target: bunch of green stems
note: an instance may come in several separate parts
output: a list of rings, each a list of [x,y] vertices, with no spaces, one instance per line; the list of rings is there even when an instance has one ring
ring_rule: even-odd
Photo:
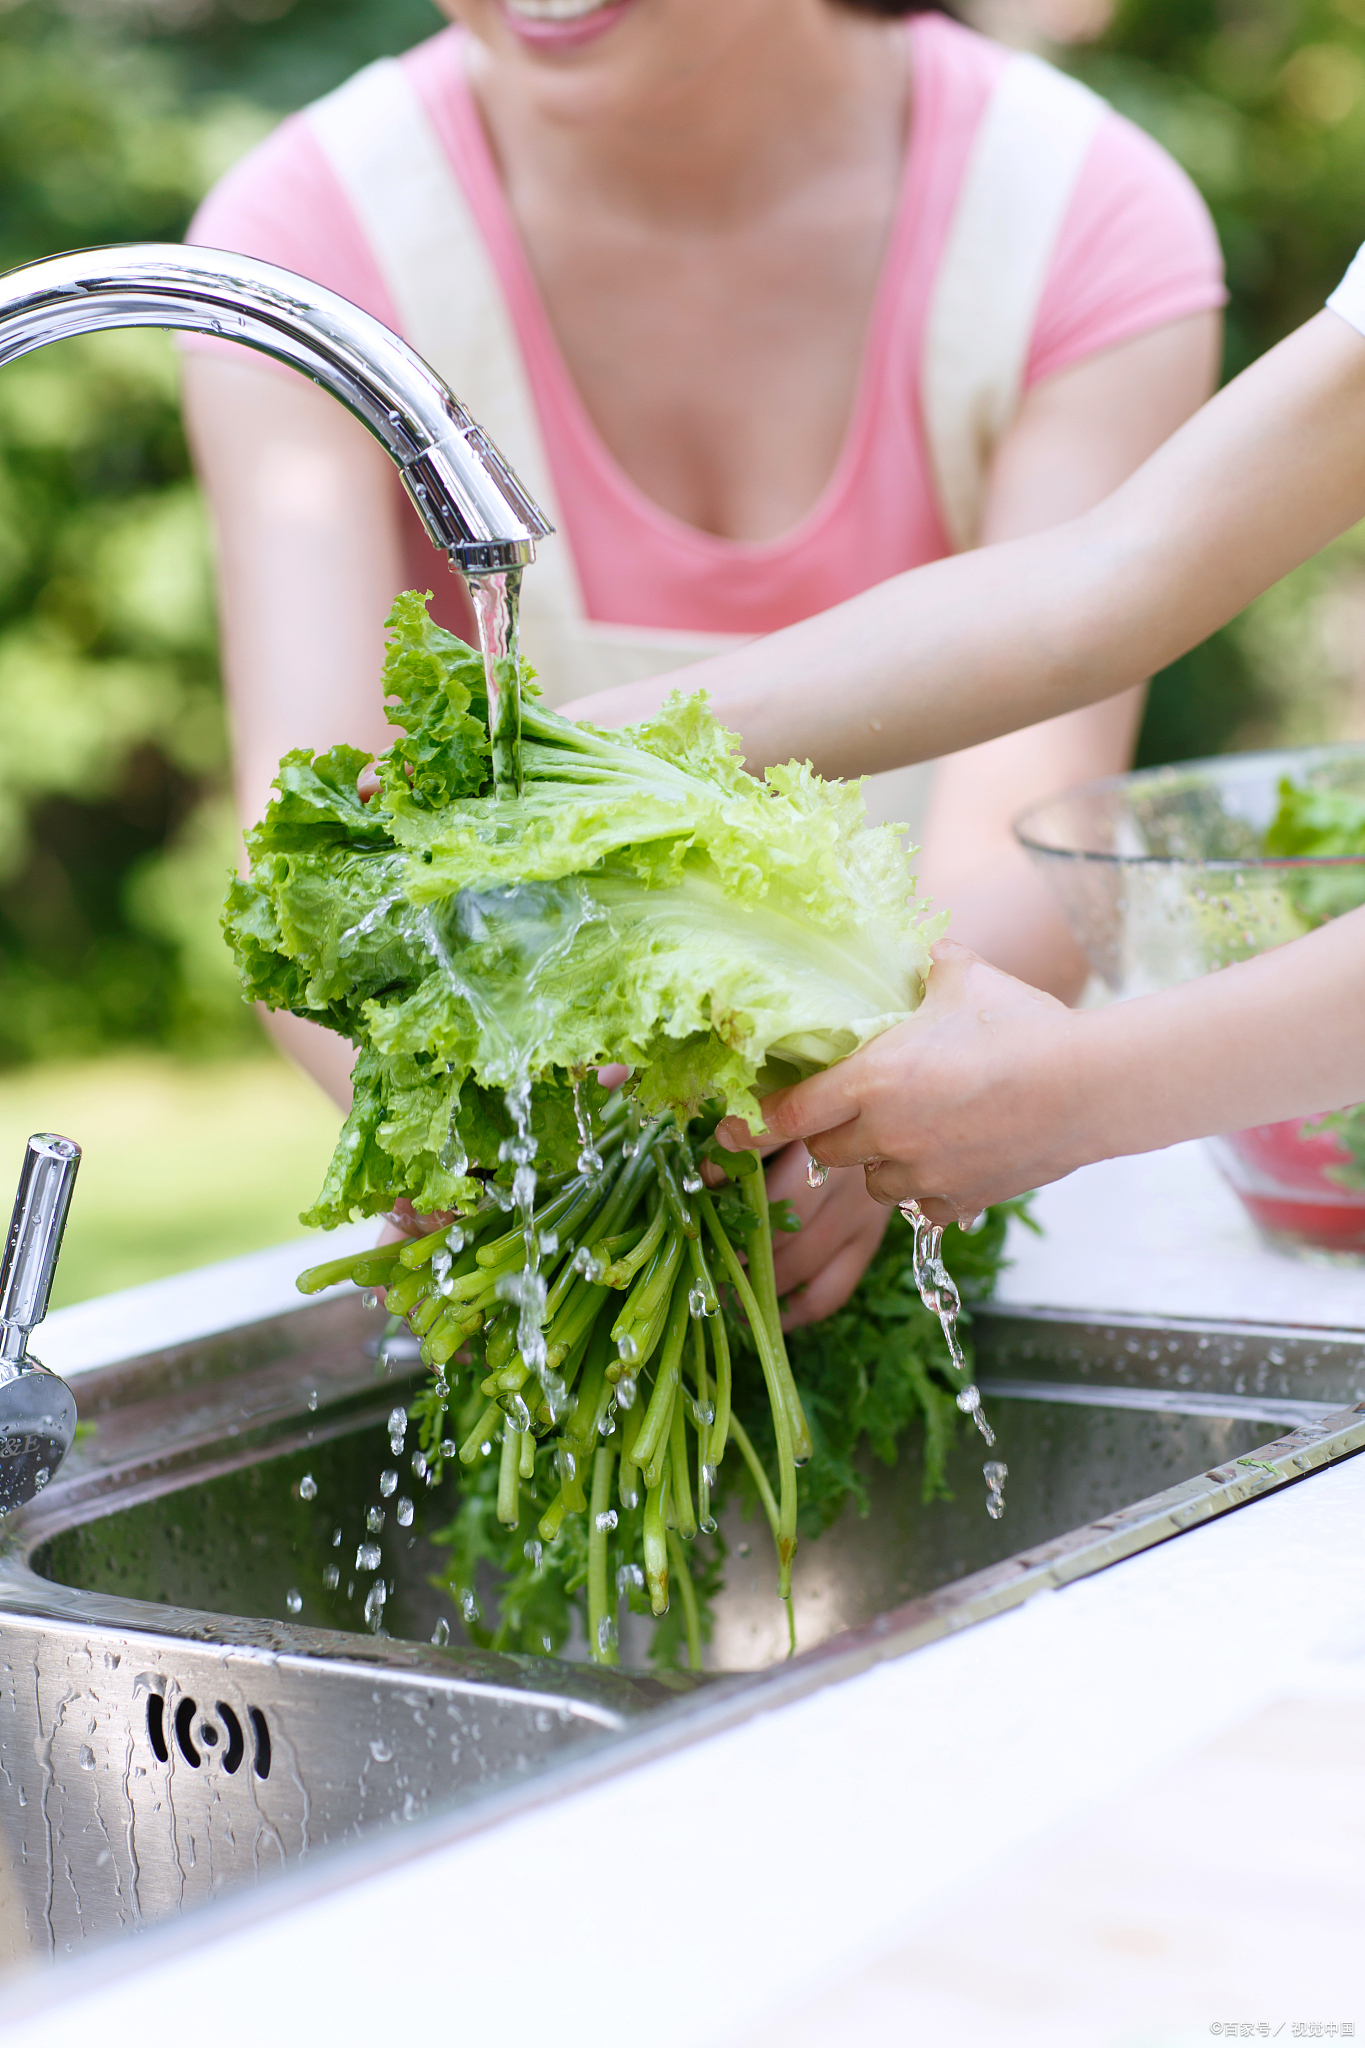
[[[780,1596],[789,1602],[797,1528],[796,1467],[811,1456],[810,1435],[783,1341],[774,1273],[770,1211],[761,1163],[754,1153],[729,1154],[708,1143],[709,1126],[644,1121],[618,1096],[575,1173],[540,1180],[529,1214],[509,1207],[507,1191],[490,1186],[476,1207],[417,1237],[310,1269],[297,1283],[307,1293],[348,1278],[365,1289],[384,1289],[388,1311],[406,1320],[436,1378],[440,1412],[468,1413],[477,1388],[476,1416],[455,1448],[460,1465],[472,1468],[499,1445],[497,1519],[514,1530],[530,1506],[540,1543],[555,1545],[572,1517],[587,1516],[588,1645],[598,1661],[617,1661],[611,1588],[624,1567],[641,1566],[653,1614],[668,1611],[671,1577],[684,1603],[690,1661],[699,1662],[697,1619],[683,1543],[715,1527],[711,1498],[731,1444],[747,1466],[775,1540]],[[749,1324],[767,1392],[776,1443],[775,1485],[732,1409],[732,1356],[719,1294],[724,1287]],[[698,1146],[724,1170],[729,1184],[713,1193],[697,1172]],[[538,1282],[530,1294],[543,1347],[526,1341],[527,1265]]]

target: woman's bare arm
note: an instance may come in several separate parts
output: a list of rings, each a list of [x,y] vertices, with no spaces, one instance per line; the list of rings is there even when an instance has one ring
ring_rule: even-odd
[[[375,752],[390,743],[378,682],[383,656],[383,622],[402,581],[395,476],[385,452],[335,400],[302,378],[214,353],[188,355],[184,368],[184,410],[195,462],[207,495],[216,536],[220,629],[240,817],[248,824],[262,815],[281,754],[300,745],[322,750],[342,740]],[[272,1015],[265,1021],[280,1043],[340,1103],[349,1106],[351,1050],[337,1035],[298,1019]]]
[[[765,1129],[772,1138],[804,1139],[814,1157],[833,1167],[865,1166],[868,1191],[889,1204],[915,1197],[936,1222],[963,1218],[1100,1158],[1155,1149],[1188,1138],[1318,1113],[1365,1098],[1365,910],[1356,910],[1291,944],[1164,992],[1091,1011],[1072,1011],[949,942],[939,947],[921,1010],[844,1062],[763,1101]],[[722,1143],[748,1142],[745,1126],[730,1118],[721,1127]]]
[[[1324,310],[1226,387],[1099,507],[1046,533],[939,562],[894,579],[799,625],[687,671],[594,701],[616,719],[648,715],[671,686],[707,687],[725,722],[738,730],[751,759],[808,758],[827,776],[863,773],[870,751],[909,761],[933,758],[1120,693],[1189,649],[1365,513],[1365,339],[1335,314]]]
[[[1067,999],[1075,996],[1085,980],[1085,963],[1050,893],[1014,840],[1012,821],[1029,805],[1065,788],[1129,766],[1145,693],[1140,685],[1099,703],[951,755],[938,764],[923,832],[918,884],[934,901],[951,907],[953,936],[1010,972]],[[1215,386],[1221,343],[1221,319],[1204,312],[1150,331],[1062,371],[1030,390],[993,466],[982,534],[986,545],[1042,531],[1090,509],[1123,481],[1204,402]]]

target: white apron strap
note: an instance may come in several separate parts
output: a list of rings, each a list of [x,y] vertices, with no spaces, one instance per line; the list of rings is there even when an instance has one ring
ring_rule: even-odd
[[[551,704],[705,659],[740,642],[736,636],[665,632],[598,624],[586,618],[579,580],[559,510],[520,345],[494,266],[461,184],[401,63],[383,58],[306,110],[312,130],[351,205],[393,301],[404,337],[437,371],[507,457],[558,530],[538,546],[536,563],[523,582],[521,640]]]
[[[1030,54],[1019,53],[1003,69],[977,130],[934,284],[921,369],[921,412],[943,523],[957,551],[977,544],[991,456],[1018,410],[1035,318],[1057,238],[1088,151],[1108,107],[1095,93]]]

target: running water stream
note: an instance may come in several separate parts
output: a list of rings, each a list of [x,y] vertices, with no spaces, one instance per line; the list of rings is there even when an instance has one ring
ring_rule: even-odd
[[[495,794],[498,799],[521,796],[522,790],[521,723],[518,654],[518,621],[521,572],[519,568],[468,579],[485,667],[488,708],[488,722]]]
[[[961,1308],[960,1294],[941,1257],[943,1226],[932,1224],[913,1199],[899,1205],[901,1213],[914,1232],[912,1258],[914,1278],[922,1303],[940,1322],[954,1370],[966,1378],[967,1363],[956,1330]],[[968,1380],[955,1395],[958,1409],[971,1417],[989,1449],[994,1446],[995,1436],[985,1416],[978,1387]],[[1004,1512],[1003,1488],[1008,1469],[1001,1461],[989,1461],[982,1469],[988,1488],[987,1511],[993,1519],[999,1520]]]
[[[960,1294],[942,1259],[943,1226],[931,1224],[914,1199],[899,1204],[900,1212],[914,1231],[912,1258],[913,1274],[922,1303],[940,1322],[954,1370],[965,1377],[967,1364],[956,1330],[961,1308]],[[958,1409],[971,1417],[989,1449],[994,1446],[995,1435],[985,1416],[978,1387],[968,1380],[955,1395]],[[999,1521],[1005,1510],[1003,1487],[1009,1469],[1003,1462],[991,1460],[982,1467],[988,1490],[987,1511],[991,1518]],[[807,1184],[816,1190],[825,1184],[830,1169],[812,1156],[807,1161]]]

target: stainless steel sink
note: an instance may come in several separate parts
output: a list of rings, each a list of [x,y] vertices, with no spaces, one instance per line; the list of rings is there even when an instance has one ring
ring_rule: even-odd
[[[0,1565],[0,1961],[69,1952],[88,1939],[133,1929],[340,1843],[462,1801],[476,1821],[520,1782],[537,1798],[580,1775],[686,1740],[1067,1582],[1365,1446],[1365,1333],[1011,1313],[978,1318],[978,1375],[1010,1469],[1005,1520],[987,1519],[977,1444],[962,1439],[953,1470],[955,1500],[922,1507],[917,1459],[870,1470],[872,1513],[849,1516],[798,1554],[795,1582],[800,1654],[789,1662],[766,1528],[730,1521],[731,1565],[711,1653],[719,1675],[706,1681],[598,1671],[584,1662],[487,1654],[461,1641],[457,1615],[429,1581],[441,1558],[429,1536],[449,1516],[450,1498],[421,1486],[391,1449],[388,1419],[419,1383],[414,1362],[374,1357],[376,1320],[355,1299],[334,1301],[82,1377],[78,1390],[85,1431],[55,1483],[5,1524]],[[384,1470],[398,1468],[416,1509],[408,1528],[389,1511],[377,1536],[363,1526]],[[362,1612],[374,1575],[353,1569],[361,1540],[378,1541],[387,1602]],[[428,1640],[443,1619],[455,1638],[445,1648]]]

